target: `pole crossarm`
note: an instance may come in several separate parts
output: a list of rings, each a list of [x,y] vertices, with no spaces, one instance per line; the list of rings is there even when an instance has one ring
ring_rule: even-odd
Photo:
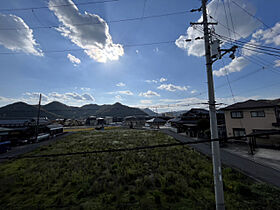
[[[190,22],[190,25],[202,25],[205,23],[201,22]],[[215,22],[208,22],[208,25],[216,25],[219,23]]]

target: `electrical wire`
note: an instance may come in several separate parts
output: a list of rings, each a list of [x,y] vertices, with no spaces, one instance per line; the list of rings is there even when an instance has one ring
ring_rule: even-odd
[[[163,17],[177,15],[182,15],[187,13],[191,11],[187,10],[186,10],[184,11],[175,12],[171,13],[167,13],[163,14],[146,16],[142,17],[128,18],[116,20],[108,20],[105,22],[110,23],[117,23],[121,22],[134,21],[146,19],[158,18]],[[49,26],[42,26],[23,28],[0,28],[0,32],[2,30],[8,30],[6,31],[13,30],[28,30],[33,29],[31,30],[42,29],[48,29],[57,28],[61,25],[53,25]],[[76,26],[80,26],[95,25],[102,24],[104,23],[96,22],[87,22],[85,23],[71,23],[71,25]]]
[[[26,8],[12,8],[0,9],[0,12],[8,12],[21,11],[28,10],[45,9],[49,9],[51,6],[51,8],[62,7],[71,6],[82,5],[99,4],[104,3],[117,2],[121,0],[104,0],[102,1],[93,1],[77,3],[69,4],[65,4],[49,6],[32,7]]]
[[[173,43],[174,44],[176,40],[168,40],[170,41],[153,42],[146,43],[132,44],[127,44],[121,45],[124,47],[139,47],[155,45],[169,44]],[[79,51],[90,50],[94,48],[68,48],[70,49],[54,50],[43,50],[40,52],[48,54],[49,53],[57,53],[70,52],[74,52]],[[0,55],[13,55],[22,54],[26,54],[26,52],[0,52]]]
[[[251,134],[238,137],[232,136],[234,137],[219,138],[203,140],[200,140],[185,142],[166,144],[162,144],[146,146],[142,146],[130,148],[109,149],[105,150],[82,151],[80,152],[59,153],[54,154],[36,155],[27,155],[15,157],[8,156],[4,157],[1,157],[0,160],[4,160],[9,159],[13,160],[18,159],[32,159],[41,158],[62,157],[68,156],[83,155],[88,155],[97,154],[108,153],[127,152],[143,150],[162,148],[166,148],[179,146],[190,145],[206,143],[214,142],[216,141],[220,142],[224,142],[228,140],[244,139],[245,138],[261,136],[266,135],[276,135],[280,134],[280,131],[275,131],[269,133],[265,132],[256,134]]]
[[[234,4],[247,14],[252,17],[259,21],[261,23],[269,29],[273,30],[270,28],[270,26],[269,26],[260,19],[254,15],[249,12],[249,11],[245,9],[237,3],[235,1],[231,0],[233,4]]]

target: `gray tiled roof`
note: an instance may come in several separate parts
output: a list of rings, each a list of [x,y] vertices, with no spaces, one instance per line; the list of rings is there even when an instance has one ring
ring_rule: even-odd
[[[244,102],[239,102],[226,107],[222,110],[245,109],[254,108],[271,107],[275,107],[276,105],[280,105],[280,99],[276,99],[274,100],[248,100]]]

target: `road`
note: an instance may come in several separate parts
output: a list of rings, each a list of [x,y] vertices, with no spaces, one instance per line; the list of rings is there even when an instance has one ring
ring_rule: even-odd
[[[0,163],[5,161],[9,159],[1,159],[2,158],[11,157],[16,157],[23,154],[30,152],[42,146],[47,145],[60,139],[63,137],[64,137],[71,134],[72,133],[63,133],[63,134],[52,139],[47,140],[40,142],[32,144],[28,144],[14,147],[12,147],[12,149],[5,153],[1,154],[0,153]]]
[[[275,186],[280,187],[280,171],[279,171],[268,166],[263,164],[258,163],[246,158],[232,153],[225,150],[221,148],[220,155],[221,153],[221,160],[222,164],[229,166],[236,169],[258,181],[266,182],[267,183]],[[198,151],[199,152],[204,154],[208,156],[211,156],[211,149],[209,144],[198,144],[194,145],[189,145]],[[193,139],[181,135],[173,132],[169,130],[163,130],[161,131],[173,137],[177,140],[181,142],[186,142],[193,141]]]

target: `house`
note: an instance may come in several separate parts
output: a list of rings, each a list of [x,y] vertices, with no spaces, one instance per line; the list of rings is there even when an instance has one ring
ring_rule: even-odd
[[[147,125],[148,123],[150,127],[153,128],[158,128],[159,130],[159,126],[163,126],[166,122],[166,120],[159,118],[153,118],[151,119],[146,121]]]
[[[280,130],[280,98],[275,100],[250,100],[243,102],[236,103],[224,108],[226,127],[227,137],[237,136],[242,136],[254,133],[259,133],[260,131],[268,133],[273,132]],[[266,137],[262,137],[262,140],[258,139],[258,143],[270,143],[274,144],[278,142],[278,140],[280,144],[280,138],[276,136],[271,136],[267,135]],[[266,139],[270,139],[269,141]]]
[[[97,120],[96,116],[91,116],[87,118],[85,124],[91,126],[96,126],[97,124]]]
[[[63,134],[63,126],[60,124],[52,124],[47,126],[48,132],[50,135],[50,137],[55,137],[55,136]]]
[[[144,116],[128,116],[124,118],[123,125],[127,127],[133,128],[138,127],[143,127],[145,125],[146,121],[146,117]]]
[[[171,126],[177,128],[178,133],[180,133],[184,132],[190,137],[207,137],[207,139],[210,135],[210,132],[209,111],[204,109],[196,108],[194,108],[184,113],[179,117],[173,119],[168,121],[171,123]],[[225,128],[224,115],[223,111],[218,110],[220,111],[217,111],[217,117],[218,129],[219,137],[225,137]]]
[[[105,119],[105,124],[108,125],[112,124],[113,122],[113,117],[109,116],[106,116]]]
[[[0,119],[0,127],[11,128],[18,128],[27,127],[36,126],[37,124],[37,118],[29,118],[27,119]],[[39,125],[41,126],[45,126],[51,122],[46,118],[39,118]]]

